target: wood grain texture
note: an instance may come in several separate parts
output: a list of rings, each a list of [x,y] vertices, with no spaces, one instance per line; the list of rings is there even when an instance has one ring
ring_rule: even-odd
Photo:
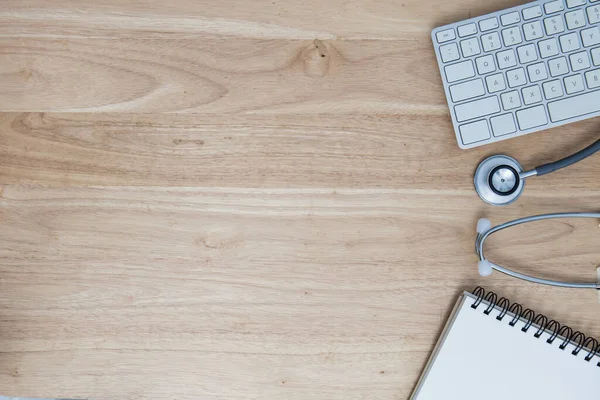
[[[0,38],[0,76],[2,83],[0,94],[0,109],[5,111],[150,112],[182,112],[230,114],[237,113],[279,114],[284,113],[388,113],[393,112],[416,113],[445,113],[443,93],[439,91],[440,80],[429,38],[425,36],[417,40],[387,41],[342,41],[227,39],[68,39]],[[420,58],[423,65],[418,66],[414,57],[420,54],[425,54]]]
[[[3,191],[1,237],[3,266],[0,302],[3,324],[0,345],[5,350],[0,385],[2,392],[104,398],[189,398],[200,395],[216,398],[407,398],[458,291],[479,283],[472,251],[472,232],[480,202],[469,194],[441,204],[437,195],[406,193],[400,190],[305,190],[113,188],[42,188],[8,185]],[[523,228],[490,243],[490,254],[555,277],[592,278],[597,255],[589,230],[598,229],[592,221],[546,224],[548,234],[539,235],[539,229]],[[592,334],[600,332],[594,292],[546,289],[496,276],[485,284]],[[520,209],[492,212],[492,218],[520,216]],[[523,212],[552,210],[538,207],[526,207]],[[511,245],[514,252],[507,260],[505,245]],[[566,272],[564,262],[574,263]]]
[[[547,178],[532,179],[519,203],[500,209],[482,204],[472,189],[472,172],[479,161],[492,153],[509,153],[528,167],[550,161],[597,138],[597,119],[464,152],[456,144],[428,36],[432,27],[514,5],[516,0],[413,1],[186,1],[158,2],[5,0],[0,11],[0,395],[138,400],[142,399],[406,399],[410,394],[458,294],[480,284],[595,337],[600,337],[597,302],[592,292],[542,288],[496,275],[484,280],[476,274],[473,246],[475,221],[484,215],[496,222],[544,212],[599,210],[598,157]],[[597,222],[559,221],[520,227],[491,239],[487,249],[489,257],[550,278],[593,280],[598,260]]]
[[[116,0],[85,0],[74,3],[70,0],[57,0],[47,3],[36,0],[4,0],[0,15],[3,21],[0,27],[0,35],[12,37],[70,37],[231,37],[289,39],[403,39],[407,36],[427,36],[433,27],[520,4],[517,0],[498,0],[491,2],[476,0],[462,0],[456,3],[435,1],[409,0],[398,1],[388,0],[336,0],[325,2],[311,0],[299,2],[291,0],[258,0],[251,3],[240,0],[231,0],[220,2],[209,1],[177,0],[166,3],[158,0],[139,2],[124,2]]]
[[[7,184],[177,186],[297,188],[406,188],[448,193],[473,193],[472,174],[477,163],[490,154],[491,149],[484,147],[465,152],[458,150],[448,115],[358,115],[340,116],[325,114],[315,116],[298,114],[237,116],[197,115],[150,115],[107,113],[1,113],[0,181]],[[598,121],[590,120],[565,128],[561,128],[520,138],[495,144],[493,151],[511,154],[526,165],[539,165],[557,158],[595,139],[599,126]],[[596,193],[594,185],[597,181],[598,161],[593,158],[553,176],[552,183],[557,188],[568,188],[575,184],[580,195]],[[527,188],[527,195],[552,199],[573,196],[570,190],[549,192],[544,184],[531,181]]]

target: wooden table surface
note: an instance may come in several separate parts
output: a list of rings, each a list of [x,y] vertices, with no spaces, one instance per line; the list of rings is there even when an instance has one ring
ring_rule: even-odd
[[[3,0],[0,9],[0,394],[16,396],[55,396],[104,399],[408,399],[458,294],[479,284],[593,336],[600,336],[599,306],[594,291],[561,290],[532,285],[497,275],[479,278],[473,248],[475,221],[484,215],[497,222],[543,212],[599,210],[598,156],[549,177],[532,178],[518,203],[501,209],[480,202],[471,185],[476,163],[492,153],[508,153],[530,167],[559,157],[597,139],[600,121],[596,119],[471,150],[461,151],[456,144],[430,39],[433,27],[519,4],[518,0],[331,0],[120,1],[116,0]],[[489,256],[525,271],[556,278],[593,280],[599,260],[598,227],[593,221],[565,221],[523,226],[490,240]]]

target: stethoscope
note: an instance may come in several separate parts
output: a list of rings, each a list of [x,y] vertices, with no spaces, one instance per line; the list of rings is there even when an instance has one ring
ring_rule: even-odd
[[[499,206],[511,204],[519,198],[523,192],[526,179],[533,176],[542,176],[574,164],[592,155],[600,150],[600,139],[589,146],[578,152],[560,160],[542,165],[528,171],[524,171],[522,167],[514,158],[504,155],[494,155],[482,161],[476,170],[474,180],[475,189],[481,199],[486,202],[492,205]]]
[[[559,287],[572,288],[587,288],[600,290],[600,267],[598,270],[598,281],[593,283],[575,283],[552,280],[534,277],[517,272],[490,261],[485,258],[484,249],[485,240],[494,233],[504,229],[529,222],[551,219],[568,218],[591,218],[600,219],[600,213],[561,213],[537,215],[518,219],[511,221],[492,227],[490,221],[484,218],[480,219],[477,224],[477,234],[475,244],[476,252],[479,258],[478,267],[479,274],[482,276],[490,276],[494,269],[512,277],[535,283]]]
[[[511,157],[504,155],[496,155],[488,158],[481,162],[476,171],[474,180],[475,188],[481,199],[490,204],[498,206],[507,205],[517,200],[522,193],[526,179],[532,176],[541,176],[574,164],[600,151],[600,139],[581,151],[555,162],[542,165],[526,172],[517,161]],[[535,283],[559,287],[572,288],[587,288],[600,290],[600,268],[598,268],[598,278],[596,282],[591,283],[579,283],[558,281],[534,277],[514,271],[486,259],[483,248],[486,239],[494,233],[504,229],[529,222],[551,219],[566,218],[591,218],[600,219],[600,213],[564,213],[546,214],[521,218],[492,227],[490,221],[486,219],[479,219],[477,226],[477,233],[475,245],[476,251],[479,258],[478,269],[481,276],[488,276],[495,270],[516,278]]]

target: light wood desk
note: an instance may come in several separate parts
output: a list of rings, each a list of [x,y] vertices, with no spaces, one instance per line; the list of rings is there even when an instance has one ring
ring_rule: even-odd
[[[528,166],[555,159],[598,138],[599,119],[464,152],[456,145],[430,41],[430,31],[435,26],[518,4],[517,0],[339,0],[175,1],[59,0],[4,0],[0,8],[0,379],[0,394],[108,399],[405,399],[409,396],[458,293],[480,284],[594,336],[600,336],[600,310],[593,291],[571,291],[534,286],[497,275],[483,280],[477,274],[473,244],[476,219],[484,215],[496,222],[542,212],[599,210],[599,156],[547,178],[532,179],[518,204],[496,209],[482,203],[472,189],[472,174],[478,162],[489,154],[506,152]],[[588,221],[562,221],[520,228],[490,241],[489,255],[508,264],[556,278],[592,279],[599,260],[598,233]]]

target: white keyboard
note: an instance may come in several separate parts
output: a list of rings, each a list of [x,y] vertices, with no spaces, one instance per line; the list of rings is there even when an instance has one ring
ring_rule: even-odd
[[[462,149],[475,147],[600,115],[600,0],[542,0],[434,29],[431,34],[458,143]]]

